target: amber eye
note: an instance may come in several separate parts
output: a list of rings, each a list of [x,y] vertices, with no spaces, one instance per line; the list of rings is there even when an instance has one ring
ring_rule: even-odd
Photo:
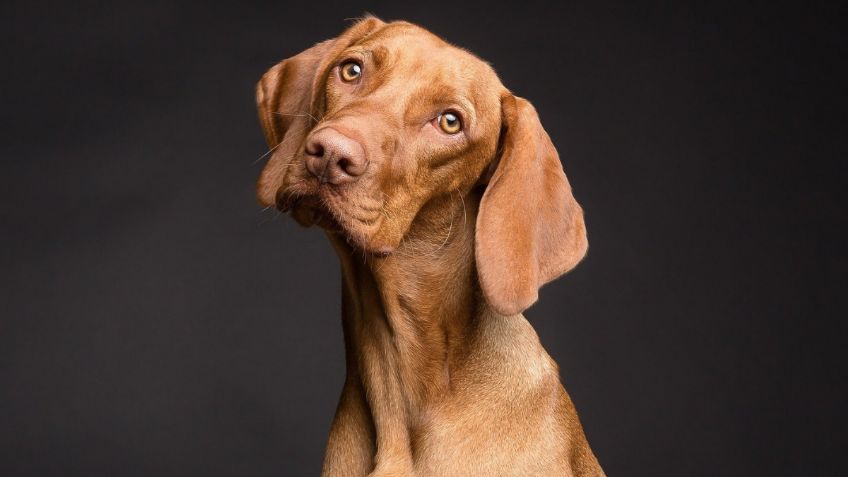
[[[444,112],[439,116],[438,121],[440,128],[446,133],[451,134],[455,134],[459,132],[462,128],[461,120],[458,115],[452,112]]]
[[[340,75],[343,81],[347,82],[351,82],[355,81],[361,77],[362,72],[362,68],[360,64],[354,61],[347,61],[341,65],[340,70]]]

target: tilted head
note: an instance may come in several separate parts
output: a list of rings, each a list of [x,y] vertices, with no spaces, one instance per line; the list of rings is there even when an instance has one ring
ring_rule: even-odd
[[[375,255],[390,255],[420,219],[423,210],[450,203],[445,197],[467,195],[475,186],[484,187],[476,224],[475,255],[481,289],[494,310],[505,315],[519,313],[536,301],[539,287],[574,267],[588,248],[582,211],[573,197],[556,151],[530,103],[508,92],[488,64],[419,27],[405,22],[386,23],[370,16],[350,27],[336,39],[325,41],[270,68],[257,85],[257,104],[266,139],[273,152],[256,185],[259,202],[289,211],[301,225],[318,225],[345,236],[356,248]]]

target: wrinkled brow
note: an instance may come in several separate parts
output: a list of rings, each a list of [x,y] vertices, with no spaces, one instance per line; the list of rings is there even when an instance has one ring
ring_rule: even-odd
[[[476,120],[476,110],[471,100],[451,86],[437,83],[419,87],[411,96],[411,101],[404,115],[404,123],[414,123],[422,116],[435,113],[439,113],[446,109],[457,109],[466,127],[471,126]]]
[[[341,54],[340,58],[353,55],[357,55],[367,59],[379,68],[385,64],[389,58],[390,54],[388,49],[380,46],[372,48],[369,48],[363,45],[356,45],[347,49]]]

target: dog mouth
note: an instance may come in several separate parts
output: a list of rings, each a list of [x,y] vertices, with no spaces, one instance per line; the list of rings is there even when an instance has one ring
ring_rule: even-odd
[[[339,222],[335,218],[332,212],[322,200],[317,196],[298,196],[287,199],[284,204],[278,204],[278,208],[282,213],[287,213],[299,224],[304,227],[317,226],[328,231],[338,233],[345,233],[344,229]]]
[[[380,207],[368,208],[352,206],[351,201],[345,199],[340,191],[325,186],[305,184],[299,187],[290,187],[277,193],[277,207],[281,212],[289,214],[299,224],[304,227],[317,226],[328,232],[342,236],[348,244],[359,250],[374,256],[383,257],[390,255],[393,249],[390,247],[374,245],[371,240],[382,224],[384,217]]]

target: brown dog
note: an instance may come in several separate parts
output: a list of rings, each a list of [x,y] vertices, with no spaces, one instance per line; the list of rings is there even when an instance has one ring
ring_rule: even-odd
[[[269,69],[256,87],[260,120],[273,153],[257,184],[259,202],[289,211],[300,224],[325,227],[341,261],[343,277],[343,319],[348,372],[330,434],[323,469],[323,476],[591,476],[604,475],[586,440],[573,405],[559,381],[558,369],[521,313],[537,300],[539,287],[575,267],[588,249],[582,211],[574,198],[555,149],[530,103],[508,92],[488,64],[415,25],[367,17],[333,40],[325,41]]]

